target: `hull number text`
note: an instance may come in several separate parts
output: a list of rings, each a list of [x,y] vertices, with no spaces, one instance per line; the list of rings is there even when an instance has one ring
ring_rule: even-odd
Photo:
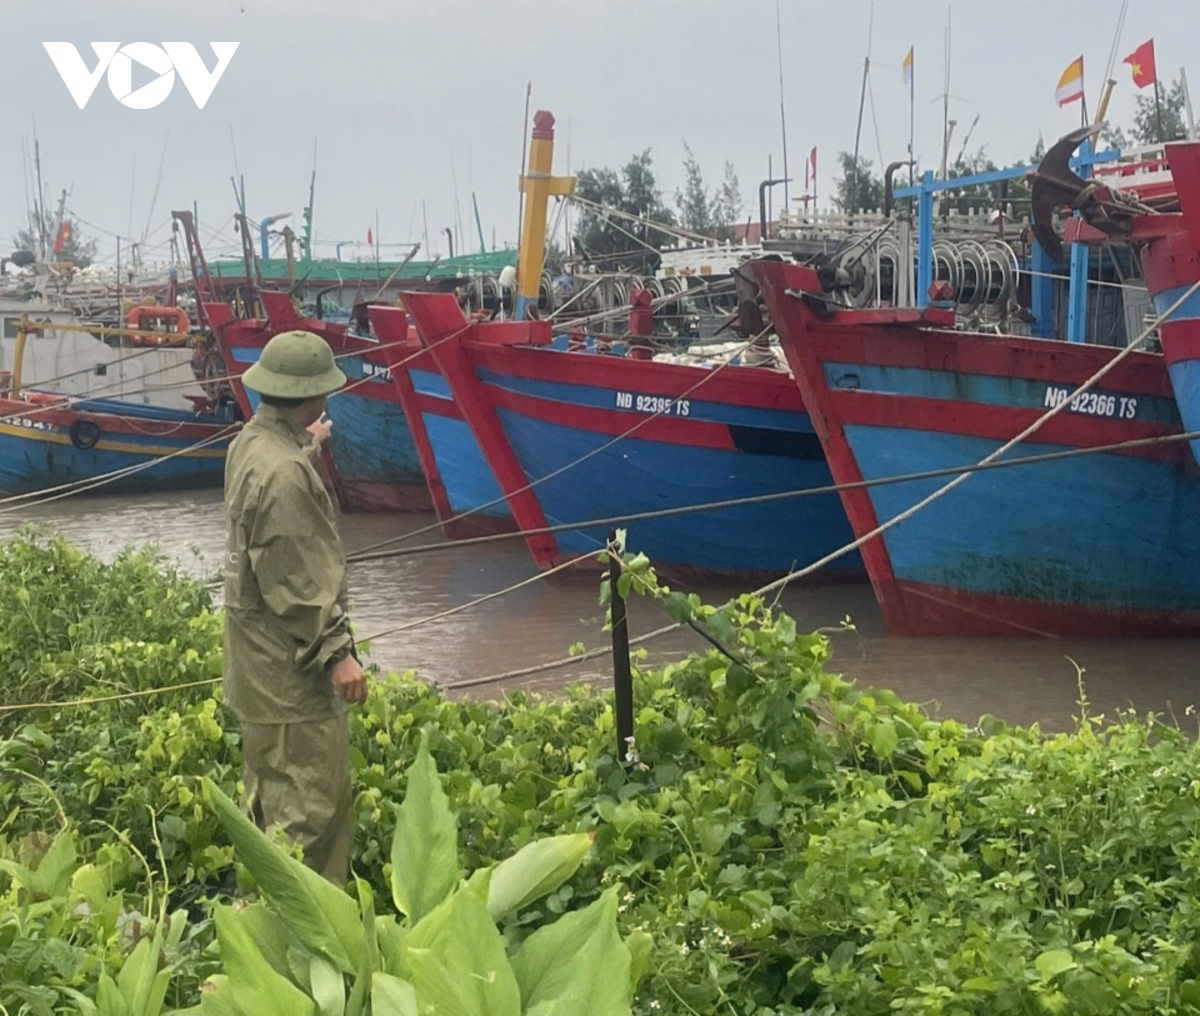
[[[683,399],[677,400],[667,396],[649,395],[617,391],[615,395],[615,408],[637,412],[687,417],[690,413],[690,401]]]
[[[390,381],[392,377],[390,368],[385,366],[380,366],[363,360],[362,365],[363,378],[372,378],[383,381]]]
[[[1044,406],[1048,408],[1054,408],[1069,401],[1068,411],[1092,416],[1128,420],[1136,419],[1137,399],[1133,397],[1120,396],[1093,391],[1075,394],[1065,387],[1048,386],[1045,393]]]

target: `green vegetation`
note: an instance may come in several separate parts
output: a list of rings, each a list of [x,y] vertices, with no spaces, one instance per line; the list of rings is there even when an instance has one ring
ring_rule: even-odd
[[[189,1006],[205,1012],[554,1014],[789,1014],[1200,1013],[1200,752],[1192,736],[1156,717],[1080,717],[1073,732],[1050,735],[985,718],[976,726],[934,719],[889,693],[862,691],[828,672],[828,643],[749,595],[718,609],[661,588],[643,557],[621,578],[632,591],[659,598],[672,617],[693,619],[722,646],[636,675],[635,752],[628,767],[616,762],[612,700],[601,690],[574,689],[551,701],[512,692],[504,702],[451,701],[409,675],[382,679],[351,722],[357,782],[354,882],[347,894],[318,880],[240,817],[238,734],[210,687],[68,709],[0,713],[0,1003],[8,1013],[146,1016]],[[200,586],[136,553],[107,568],[58,544],[23,539],[0,552],[0,578],[12,603],[29,594],[24,619],[0,621],[21,662],[6,663],[4,701],[103,696],[196,679],[219,656],[220,632]],[[41,554],[68,576],[56,597]],[[139,643],[136,617],[153,601],[154,614]]]

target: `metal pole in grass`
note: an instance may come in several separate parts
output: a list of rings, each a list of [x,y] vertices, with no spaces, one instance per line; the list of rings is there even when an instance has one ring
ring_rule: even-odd
[[[634,735],[633,710],[633,696],[628,626],[625,601],[620,590],[621,558],[616,549],[616,530],[610,529],[608,534],[610,599],[613,663],[613,671],[618,761],[626,763]]]

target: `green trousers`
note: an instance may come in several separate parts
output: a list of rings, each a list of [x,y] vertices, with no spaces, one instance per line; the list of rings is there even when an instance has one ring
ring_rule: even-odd
[[[343,715],[314,721],[279,724],[241,723],[246,797],[255,820],[261,829],[281,828],[289,838],[303,847],[305,864],[342,888],[348,880],[353,826],[353,809],[348,718]]]

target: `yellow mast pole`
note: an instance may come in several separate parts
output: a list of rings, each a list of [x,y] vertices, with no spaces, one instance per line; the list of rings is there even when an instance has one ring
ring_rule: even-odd
[[[548,200],[550,196],[565,196],[574,193],[576,180],[573,176],[557,177],[552,175],[555,119],[550,111],[540,110],[535,113],[527,172],[519,182],[526,198],[518,262],[518,282],[515,318],[521,320],[527,318],[529,306],[536,307],[545,252],[545,237],[548,214]]]
[[[11,374],[10,397],[15,399],[19,397],[22,382],[23,362],[27,337],[27,319],[23,317],[19,321],[16,339],[13,368]]]

